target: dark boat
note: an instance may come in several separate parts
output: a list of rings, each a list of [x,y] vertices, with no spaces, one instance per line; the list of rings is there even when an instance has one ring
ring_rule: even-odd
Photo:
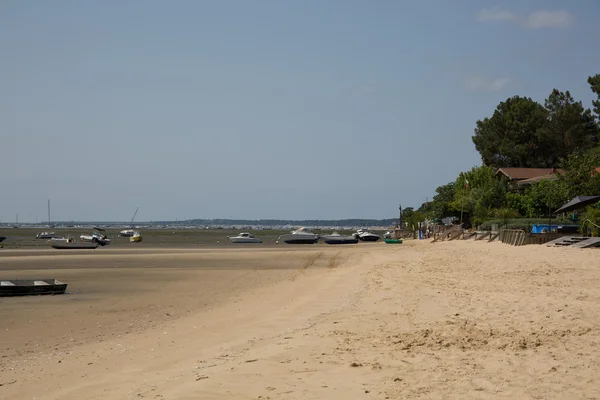
[[[288,244],[316,244],[319,240],[319,236],[309,231],[304,228],[299,228],[298,230],[292,231],[292,233],[279,236],[278,241],[282,241]]]
[[[379,240],[380,238],[378,235],[374,234],[362,229],[359,229],[355,235],[355,237],[356,237],[361,241],[375,242]]]
[[[3,242],[6,238],[7,237],[0,236],[0,242]]]
[[[15,296],[40,295],[45,295],[64,294],[66,290],[67,284],[61,282],[55,279],[45,279],[33,280],[35,279],[28,280],[18,279],[14,280],[10,279],[8,280],[0,280],[0,297]]]

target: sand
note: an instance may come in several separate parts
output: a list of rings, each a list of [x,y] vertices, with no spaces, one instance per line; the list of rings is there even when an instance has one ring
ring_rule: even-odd
[[[186,249],[126,250],[104,248],[102,253],[58,255],[41,250],[0,252],[0,273],[4,276],[57,276],[68,282],[70,295],[0,300],[0,399],[335,399],[362,398],[485,399],[499,398],[540,399],[600,399],[600,272],[599,251],[467,242],[430,243],[410,240],[401,245],[363,244],[356,246],[282,246],[274,248]]]

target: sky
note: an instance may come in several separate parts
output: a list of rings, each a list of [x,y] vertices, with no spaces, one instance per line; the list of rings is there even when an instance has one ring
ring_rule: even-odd
[[[177,1],[87,0],[3,0],[0,6],[0,222],[33,222],[47,220],[47,199],[51,199],[53,221],[127,221],[139,205],[136,221],[202,218],[289,219],[394,218],[399,205],[417,207],[435,194],[435,188],[454,180],[459,173],[482,163],[471,139],[476,121],[491,115],[498,103],[518,94],[542,102],[554,88],[568,90],[588,108],[593,97],[586,77],[600,73],[600,52],[598,48],[600,4],[597,0],[547,1],[253,0]]]

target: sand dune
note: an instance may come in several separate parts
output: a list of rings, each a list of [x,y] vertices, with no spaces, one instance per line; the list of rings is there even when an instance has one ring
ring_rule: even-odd
[[[87,267],[77,267],[66,257],[60,261],[47,260],[48,267],[69,264],[55,273],[67,274],[81,293],[47,298],[9,299],[0,301],[0,340],[3,350],[0,367],[0,399],[235,399],[460,398],[600,398],[600,387],[595,380],[600,373],[600,267],[597,250],[554,249],[541,246],[512,247],[499,244],[456,242],[433,244],[414,241],[396,247],[383,244],[343,247],[283,248],[265,251],[170,250],[162,254],[115,254],[76,259]],[[0,259],[2,273],[12,274],[32,261],[24,255]],[[40,274],[34,268],[21,273]],[[120,282],[113,291],[107,284]]]

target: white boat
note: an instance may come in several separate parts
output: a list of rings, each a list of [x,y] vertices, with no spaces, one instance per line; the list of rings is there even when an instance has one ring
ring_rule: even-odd
[[[358,240],[363,241],[370,241],[374,242],[379,240],[381,238],[377,235],[369,232],[363,229],[359,229],[355,235],[354,235]]]
[[[55,233],[53,232],[41,232],[36,235],[36,238],[41,239],[50,239],[55,237]]]
[[[289,234],[280,235],[278,241],[282,241],[288,244],[313,244],[318,242],[319,236],[309,231],[304,228],[300,228],[294,231]]]
[[[81,234],[80,239],[84,242],[88,242],[97,243],[102,246],[108,245],[111,241],[107,236],[102,234],[98,232],[94,232],[93,234],[89,235]]]
[[[121,231],[118,236],[123,237],[131,237],[137,232],[132,229],[126,229]]]
[[[98,243],[86,242],[83,241],[77,242],[72,238],[53,238],[49,240],[50,246],[56,249],[95,249],[98,247]]]
[[[354,244],[358,243],[358,238],[357,238],[353,236],[343,236],[336,232],[333,233],[329,235],[323,235],[320,237],[325,243],[330,244]]]
[[[232,236],[228,239],[233,243],[262,243],[262,240],[256,237],[249,233],[241,233],[236,236]]]

